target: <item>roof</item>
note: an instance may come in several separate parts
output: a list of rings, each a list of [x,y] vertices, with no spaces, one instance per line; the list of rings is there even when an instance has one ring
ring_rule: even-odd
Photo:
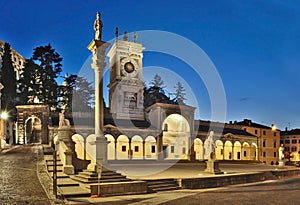
[[[287,131],[289,130],[281,131],[281,133],[279,134],[284,135],[300,135],[300,129],[296,128],[298,129],[294,129]]]
[[[271,129],[271,127],[256,123],[251,121],[252,120],[244,119],[243,121],[237,122],[235,123],[238,125],[246,126],[251,127],[253,127],[265,129]]]
[[[244,129],[226,127],[226,124],[218,122],[204,121],[200,121],[202,120],[198,121],[199,125],[197,129],[197,127],[195,127],[195,131],[206,132],[207,132],[210,130],[214,131],[216,133],[222,133],[223,135],[231,133],[232,134],[237,135],[241,135],[251,137],[256,137],[256,136],[249,133],[243,130]]]

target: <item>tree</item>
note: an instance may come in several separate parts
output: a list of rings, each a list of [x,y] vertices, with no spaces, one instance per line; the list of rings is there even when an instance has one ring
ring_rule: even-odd
[[[17,91],[16,72],[15,72],[12,60],[11,49],[10,44],[6,43],[4,45],[4,52],[2,58],[2,67],[0,73],[1,78],[1,82],[4,87],[2,91],[2,99],[1,108],[2,110],[6,110],[10,112],[10,116],[15,114],[15,109],[17,93]]]
[[[166,93],[164,91],[165,85],[164,87],[164,82],[161,77],[157,74],[153,77],[155,78],[149,83],[153,86],[149,87],[152,88],[153,91],[159,93],[164,93],[162,94]]]
[[[73,91],[74,87],[76,83],[77,75],[75,75],[71,74],[70,77],[67,73],[64,78],[66,79],[63,81],[62,85],[58,86],[59,108],[63,108],[67,111],[70,112],[72,111],[72,107]]]
[[[186,95],[185,90],[181,83],[179,81],[174,87],[176,90],[175,94],[174,92],[175,97],[174,102],[177,104],[181,105],[185,105],[184,100],[186,100],[185,95]]]
[[[40,66],[41,71],[41,75],[40,80],[41,78],[41,85],[38,94],[38,98],[41,102],[49,105],[51,109],[56,109],[58,104],[57,100],[58,96],[58,85],[56,81],[56,79],[59,75],[62,70],[62,65],[61,63],[62,59],[59,54],[55,51],[50,44],[49,44],[45,46],[35,47],[32,59]]]
[[[31,58],[32,59],[27,59],[25,63],[21,73],[20,74],[20,78],[18,81],[18,88],[20,92],[19,95],[19,103],[22,104],[33,103],[33,100],[31,103],[29,99],[33,99],[36,95],[37,96],[41,95],[41,80],[42,72],[41,67],[34,63],[33,59]]]
[[[93,111],[94,101],[94,90],[90,82],[88,82],[85,78],[81,77],[77,77],[77,78],[73,87],[72,104],[72,111],[75,112],[89,112]]]
[[[145,108],[150,106],[156,103],[160,103],[173,104],[173,103],[168,96],[166,96],[164,89],[164,82],[160,76],[156,74],[150,84],[153,85],[148,88],[145,85],[144,90],[144,106]]]

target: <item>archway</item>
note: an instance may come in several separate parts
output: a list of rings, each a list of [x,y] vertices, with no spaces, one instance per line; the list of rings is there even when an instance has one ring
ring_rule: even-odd
[[[49,116],[49,109],[48,105],[36,104],[32,105],[20,105],[16,106],[17,112],[17,117],[16,130],[15,139],[14,141],[19,144],[23,144],[28,142],[31,140],[36,142],[40,142],[45,144],[49,143],[49,132],[48,128]],[[35,131],[32,134],[31,131]]]
[[[244,142],[242,146],[242,160],[250,160],[250,156],[251,152],[250,150],[250,146],[248,142]]]
[[[204,160],[203,144],[202,140],[198,138],[197,137],[194,141],[194,146],[195,156],[196,160]]]
[[[258,147],[256,143],[252,143],[250,147],[250,159],[253,160],[258,160]]]
[[[156,152],[157,154],[156,145],[156,139],[152,136],[148,136],[145,140],[145,159],[157,159],[157,155]]]
[[[118,161],[120,158],[121,160],[124,159],[129,159],[129,153],[130,155],[129,146],[129,140],[127,136],[125,135],[120,135],[117,139],[117,157]]]
[[[107,140],[108,145],[107,146],[107,159],[110,160],[115,160],[115,140],[113,136],[109,134],[106,134],[105,136]]]
[[[223,160],[224,156],[223,143],[221,140],[216,140],[215,144],[216,146],[215,151],[216,159],[219,160]]]
[[[41,142],[41,125],[42,127],[41,121],[38,117],[34,116],[29,116],[25,121],[25,143],[34,143]]]
[[[163,152],[164,158],[173,159],[188,159],[189,157],[189,148],[191,144],[190,139],[190,127],[188,122],[182,115],[176,114],[171,114],[165,119],[163,123],[162,128],[164,130],[163,135]]]
[[[86,139],[86,159],[89,160],[96,160],[92,158],[94,157],[92,156],[96,156],[96,146],[95,142],[96,140],[96,136],[93,134],[89,135]]]
[[[143,159],[143,140],[140,136],[136,135],[131,139],[132,158],[133,159]]]
[[[85,156],[86,154],[84,153],[86,153],[84,145],[84,140],[83,136],[80,135],[80,134],[76,134],[72,136],[72,140],[75,144],[75,151],[78,159],[85,160],[86,156]]]
[[[224,145],[224,159],[227,160],[231,160],[233,159],[232,152],[232,142],[230,141],[226,141]]]
[[[242,151],[241,147],[242,147],[240,142],[239,141],[235,141],[237,142],[234,142],[234,158],[232,159],[237,160],[241,160],[241,151]]]

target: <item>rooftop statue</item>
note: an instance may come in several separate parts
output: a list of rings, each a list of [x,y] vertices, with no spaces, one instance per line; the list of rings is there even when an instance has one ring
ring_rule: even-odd
[[[101,13],[99,12],[97,12],[96,16],[96,20],[94,22],[95,38],[95,40],[102,40],[102,30],[103,24],[101,20],[100,21]]]

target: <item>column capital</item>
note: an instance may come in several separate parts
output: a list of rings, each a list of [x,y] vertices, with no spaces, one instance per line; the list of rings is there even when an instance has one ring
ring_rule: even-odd
[[[94,40],[96,39],[92,40],[88,46],[87,47],[89,50],[93,52],[94,51],[100,48],[101,48],[102,51],[103,49],[103,53],[104,53],[110,44],[107,42],[106,42],[99,40]]]

